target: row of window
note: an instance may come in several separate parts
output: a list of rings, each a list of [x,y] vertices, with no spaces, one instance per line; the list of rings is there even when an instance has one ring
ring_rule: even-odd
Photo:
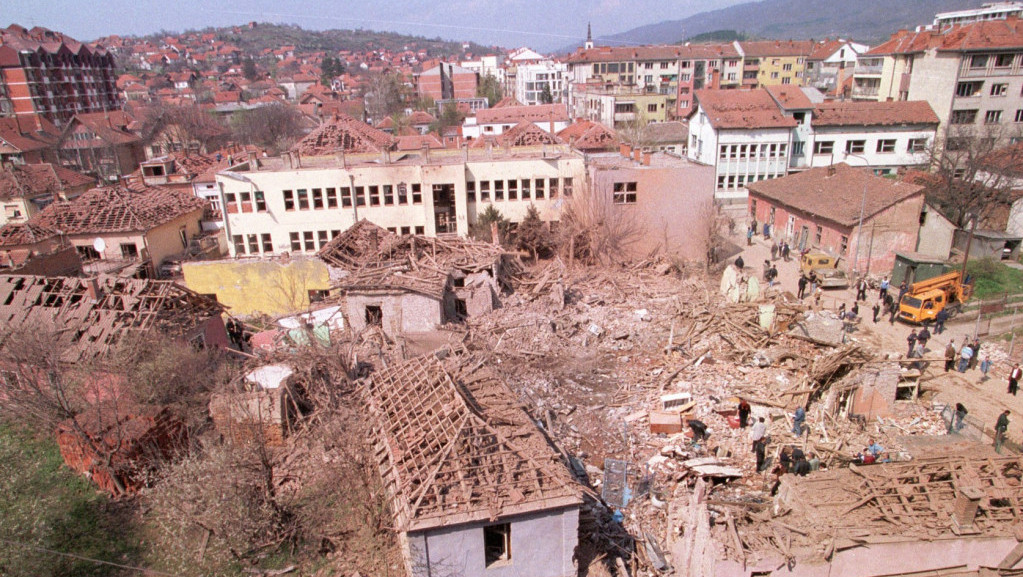
[[[867,148],[867,141],[864,139],[846,140],[844,151],[848,154],[861,154],[865,152]],[[877,139],[874,149],[874,153],[895,153],[897,148],[897,139]],[[834,153],[835,141],[823,140],[819,140],[814,143],[814,155],[825,155]],[[906,152],[913,153],[923,152],[926,148],[928,139],[924,138],[914,138],[907,141]]]
[[[973,124],[977,121],[979,110],[975,109],[967,109],[963,110],[953,110],[950,120],[950,124]],[[987,110],[984,114],[984,124],[999,124],[1002,120],[1002,110]],[[1023,109],[1017,109],[1014,114],[1014,122],[1018,123],[1023,122]]]
[[[773,144],[757,144],[723,145],[719,145],[719,158],[723,160],[743,160],[759,158],[784,158],[787,153],[787,143],[775,143]]]
[[[326,230],[289,232],[290,251],[294,253],[305,252],[309,253],[319,251],[342,232],[338,229]],[[233,235],[232,239],[236,255],[266,255],[275,252],[271,234],[267,233],[258,234]],[[387,230],[393,233],[404,235],[414,234],[421,235],[425,234],[425,226],[388,227]]]
[[[559,178],[546,179],[542,178],[525,179],[466,181],[467,202],[479,202],[528,200],[550,198],[557,198],[559,194]],[[573,178],[562,178],[560,189],[566,197],[571,197],[573,193]]]
[[[747,184],[753,183],[762,180],[777,178],[785,175],[784,171],[780,172],[772,172],[748,174],[730,175],[719,175],[717,178],[717,191],[737,190],[745,188]]]
[[[963,81],[956,84],[956,96],[961,98],[980,97],[984,92],[984,81]],[[1008,95],[1009,91],[1009,84],[1005,82],[997,82],[991,84],[988,90],[988,94],[993,97],[1004,97]],[[1023,89],[1021,89],[1021,95],[1023,95]]]
[[[353,206],[353,202],[358,206],[386,206],[423,204],[422,185],[418,183],[410,184],[400,183],[396,185],[375,185],[354,187],[354,199],[352,193],[353,187],[300,189],[282,191],[285,211],[333,209],[338,207],[349,208]]]

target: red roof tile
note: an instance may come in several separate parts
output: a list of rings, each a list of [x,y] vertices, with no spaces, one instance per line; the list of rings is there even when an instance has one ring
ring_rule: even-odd
[[[202,210],[208,203],[188,192],[160,187],[149,187],[139,184],[94,188],[73,201],[53,203],[30,220],[35,224],[61,231],[66,234],[94,234],[128,232],[144,232],[189,213]]]
[[[780,178],[758,181],[747,186],[751,196],[758,197],[819,217],[845,227],[852,227],[857,224],[863,207],[864,218],[868,218],[896,204],[923,193],[923,187],[874,175],[869,169],[851,167],[843,162],[830,167],[814,168]]]
[[[814,126],[886,126],[916,124],[939,124],[939,119],[927,101],[901,101],[879,102],[857,101],[831,101],[819,103],[815,108],[813,122]]]
[[[306,155],[328,155],[342,150],[350,152],[378,152],[384,149],[394,149],[395,141],[392,136],[343,113],[336,113],[334,117],[309,134],[296,144],[292,149]]]
[[[545,104],[532,106],[509,106],[498,108],[478,110],[476,114],[477,124],[516,124],[522,121],[535,122],[563,122],[571,120],[565,104]]]
[[[1023,20],[1013,17],[1003,20],[983,21],[947,27],[940,30],[923,30],[916,32],[902,30],[892,35],[888,41],[868,51],[867,55],[874,56],[917,53],[932,49],[940,51],[971,51],[1001,49],[1017,49],[1023,47]]]
[[[56,195],[68,189],[81,187],[96,183],[96,179],[59,166],[48,163],[41,164],[13,165],[4,168],[0,173],[0,199],[25,198],[37,197],[44,195]]]
[[[793,118],[784,115],[765,89],[751,91],[737,90],[699,90],[695,92],[696,99],[707,115],[712,126],[717,129],[782,128],[796,127],[797,123]]]
[[[813,43],[810,41],[792,41],[766,40],[764,41],[739,41],[740,46],[747,57],[765,57],[806,56],[810,54],[813,48]]]

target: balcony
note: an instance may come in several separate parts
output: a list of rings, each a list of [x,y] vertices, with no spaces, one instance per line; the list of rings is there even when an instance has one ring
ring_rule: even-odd
[[[877,100],[880,93],[879,86],[854,86],[851,93],[851,97],[855,100]]]
[[[883,64],[879,64],[875,65],[858,65],[855,67],[853,72],[854,76],[881,76],[883,69]]]

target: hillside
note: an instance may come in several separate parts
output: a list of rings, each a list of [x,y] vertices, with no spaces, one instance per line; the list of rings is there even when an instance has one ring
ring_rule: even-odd
[[[247,54],[259,54],[265,49],[274,49],[289,45],[295,46],[298,52],[349,50],[359,52],[370,50],[384,50],[396,52],[406,49],[427,50],[431,56],[446,56],[463,54],[462,44],[458,42],[361,29],[353,30],[307,30],[295,25],[260,23],[253,27],[244,26],[211,28],[187,31],[181,35],[214,33],[218,39],[238,46]],[[471,44],[468,52],[483,54],[494,52],[495,48]],[[157,42],[171,33],[163,32],[143,38]]]
[[[754,37],[781,39],[805,39],[842,36],[869,43],[879,43],[901,28],[911,28],[932,22],[934,13],[968,8],[979,7],[985,0],[866,0],[764,0],[701,13],[681,20],[664,21],[636,28],[618,34],[597,39],[596,43],[621,44],[664,44],[675,43],[702,34],[725,30],[733,30]]]

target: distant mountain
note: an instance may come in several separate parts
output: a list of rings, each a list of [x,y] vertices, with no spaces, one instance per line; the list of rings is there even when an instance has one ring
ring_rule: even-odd
[[[891,34],[901,28],[912,28],[932,22],[935,13],[979,7],[990,0],[763,0],[700,13],[681,20],[665,21],[635,28],[622,33],[596,39],[595,44],[666,44],[677,43],[696,36],[721,31],[733,31],[753,37],[773,39],[816,39],[841,36],[870,44],[876,44],[888,39]]]

